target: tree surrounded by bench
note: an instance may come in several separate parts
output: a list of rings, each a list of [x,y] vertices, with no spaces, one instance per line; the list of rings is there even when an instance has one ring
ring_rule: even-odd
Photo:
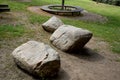
[[[72,16],[79,16],[83,10],[81,7],[77,6],[65,5],[64,2],[65,4],[65,0],[62,0],[62,4],[60,5],[52,4],[54,5],[46,5],[41,7],[42,10],[47,12],[59,15]]]

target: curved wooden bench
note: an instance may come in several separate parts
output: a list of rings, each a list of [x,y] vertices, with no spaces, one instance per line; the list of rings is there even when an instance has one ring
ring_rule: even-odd
[[[72,15],[72,16],[77,13],[79,16],[82,10],[83,12],[83,9],[79,7],[75,6],[65,6],[64,5],[65,9],[66,10],[54,10],[50,8],[55,7],[61,7],[61,5],[45,5],[47,6],[42,6],[41,9],[47,12],[57,14],[64,13],[62,14],[67,13],[71,13]],[[67,8],[73,8],[75,10],[69,10],[71,11],[67,10],[66,9]]]

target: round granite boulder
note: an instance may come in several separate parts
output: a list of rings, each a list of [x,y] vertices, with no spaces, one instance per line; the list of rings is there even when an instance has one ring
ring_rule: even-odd
[[[67,51],[69,52],[73,51],[77,51],[85,46],[86,43],[90,40],[92,36],[92,32],[89,31],[84,29],[75,27],[70,25],[63,25],[61,26],[54,32],[50,38],[51,43],[56,47],[62,50],[63,51]]]
[[[60,26],[64,24],[60,19],[55,16],[54,16],[49,19],[49,20],[42,24],[42,27],[47,31],[52,33],[53,32]]]
[[[41,42],[33,41],[28,41],[28,42],[23,44],[14,50],[12,54],[15,61],[18,66],[30,73],[37,76],[44,77],[49,77],[53,76],[57,74],[60,68],[60,58],[58,52],[57,52],[49,46]]]

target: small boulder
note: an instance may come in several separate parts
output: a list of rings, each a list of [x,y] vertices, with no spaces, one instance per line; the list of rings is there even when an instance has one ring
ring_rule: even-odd
[[[42,27],[47,31],[52,33],[53,32],[60,26],[64,24],[60,19],[54,16],[52,17],[46,22],[42,24]]]
[[[30,73],[36,76],[43,77],[49,77],[53,76],[57,74],[60,68],[60,58],[58,54],[58,52],[57,52],[49,46],[41,42],[33,41],[28,41],[27,43],[23,44],[14,50],[12,54],[14,59],[14,60],[18,66]]]
[[[92,36],[92,32],[89,31],[84,29],[75,27],[70,25],[63,25],[61,26],[54,32],[50,38],[51,43],[55,46],[63,51],[71,52],[72,51],[76,51],[84,47],[85,44],[90,40]]]

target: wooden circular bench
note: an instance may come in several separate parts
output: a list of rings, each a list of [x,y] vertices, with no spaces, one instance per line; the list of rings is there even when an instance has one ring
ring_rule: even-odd
[[[74,15],[80,15],[82,13],[80,12],[84,10],[83,9],[79,7],[73,6],[64,6],[64,10],[61,9],[61,5],[45,5],[47,6],[43,6],[40,8],[44,11],[55,14],[59,14],[57,15],[62,14],[62,15],[67,14],[65,15],[69,14],[73,16]],[[59,10],[55,9],[53,8],[59,8]],[[71,9],[72,10],[67,10],[67,9]]]

